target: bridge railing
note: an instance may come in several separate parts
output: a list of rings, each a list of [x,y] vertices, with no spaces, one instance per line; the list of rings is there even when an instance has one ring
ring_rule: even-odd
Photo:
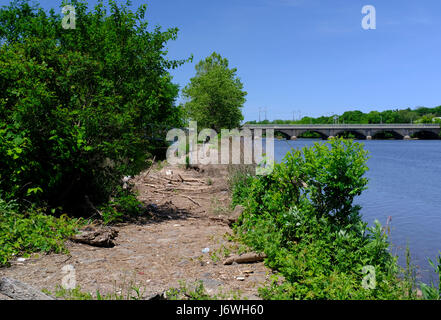
[[[241,127],[246,128],[263,128],[286,129],[306,129],[304,128],[313,129],[339,129],[343,128],[360,129],[382,129],[384,128],[389,129],[396,128],[394,129],[405,128],[411,128],[420,129],[424,128],[431,129],[435,129],[440,128],[440,124],[433,124],[245,124]]]

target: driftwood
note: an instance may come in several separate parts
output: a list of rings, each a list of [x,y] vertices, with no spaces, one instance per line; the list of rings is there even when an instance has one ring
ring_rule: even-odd
[[[71,241],[87,244],[92,246],[103,247],[114,247],[115,245],[114,239],[118,236],[118,231],[112,228],[108,227],[98,227],[88,226],[79,232],[80,233],[71,237]]]
[[[245,253],[247,254],[238,255],[230,257],[225,260],[223,264],[226,265],[230,265],[234,263],[252,263],[259,262],[263,261],[266,257],[266,255],[264,254],[250,253]]]
[[[181,194],[177,194],[179,195],[177,196],[184,197],[200,207],[201,207],[201,204],[196,201],[189,196]]]
[[[27,284],[21,282],[15,279],[5,277],[0,279],[0,293],[11,298],[15,300],[56,300],[52,297],[47,295]]]

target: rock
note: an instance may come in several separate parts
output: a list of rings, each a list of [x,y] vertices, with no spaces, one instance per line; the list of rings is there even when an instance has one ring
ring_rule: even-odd
[[[206,277],[207,278],[202,278],[201,280],[205,288],[208,289],[214,290],[218,288],[218,287],[223,285],[223,282],[212,278]]]
[[[97,227],[88,226],[79,232],[80,233],[71,237],[71,240],[75,242],[87,244],[92,246],[101,247],[114,247],[115,245],[114,239],[118,236],[118,231],[113,228],[109,227],[103,227],[105,226]]]
[[[52,297],[47,295],[27,284],[19,281],[15,279],[5,277],[0,280],[0,293],[11,298],[15,300],[56,300]]]
[[[237,277],[236,276],[236,280],[243,281],[245,280],[245,277],[241,276]]]

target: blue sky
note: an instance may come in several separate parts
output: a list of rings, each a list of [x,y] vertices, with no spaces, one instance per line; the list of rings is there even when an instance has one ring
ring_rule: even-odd
[[[229,59],[230,65],[236,67],[248,94],[243,112],[246,120],[257,120],[259,115],[259,108],[267,108],[267,119],[290,119],[301,116],[317,116],[357,109],[364,111],[423,106],[432,107],[441,105],[441,18],[441,0],[412,1],[384,0],[162,0],[140,1],[134,0],[133,7],[137,8],[140,3],[148,3],[147,18],[153,25],[180,28],[178,39],[168,45],[170,58],[179,59],[194,55],[194,61],[172,71],[175,81],[183,87],[195,73],[194,64],[215,51]],[[361,10],[364,5],[372,5],[376,7],[377,21],[376,30],[365,30],[361,28],[362,15]],[[59,1],[47,0],[39,2],[45,8],[58,7]],[[0,4],[8,4],[7,0],[0,0]]]

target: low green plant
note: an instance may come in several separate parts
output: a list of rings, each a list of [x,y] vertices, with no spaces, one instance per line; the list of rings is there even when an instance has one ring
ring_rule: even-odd
[[[428,259],[428,260],[430,264],[438,275],[439,279],[438,280],[438,288],[436,288],[435,284],[432,283],[430,286],[424,283],[421,283],[420,285],[423,296],[424,299],[429,300],[440,300],[441,298],[441,251],[440,254],[437,258],[436,263],[436,264],[430,259]]]
[[[217,293],[212,295],[208,294],[204,286],[203,281],[197,281],[189,284],[185,281],[181,280],[178,288],[171,288],[166,291],[163,297],[168,300],[243,300],[242,293],[237,290],[233,290],[225,291],[220,288]]]
[[[190,285],[183,281],[179,281],[179,288],[171,288],[165,292],[166,299],[171,300],[213,300],[213,298],[207,293],[205,289],[202,281],[198,281]]]
[[[6,202],[0,198],[0,265],[6,265],[11,258],[15,256],[26,255],[35,252],[67,252],[64,242],[68,237],[76,233],[80,227],[87,223],[81,219],[72,219],[64,215],[57,217],[45,214],[43,209],[29,209],[24,213],[19,213],[18,205],[12,201]]]
[[[106,294],[105,295],[101,294],[99,290],[96,291],[95,296],[91,292],[82,291],[81,287],[77,286],[76,288],[72,289],[66,289],[59,285],[58,285],[54,292],[47,290],[43,290],[43,292],[49,295],[66,300],[142,300],[144,292],[140,288],[136,286],[131,286],[125,295],[121,290]]]

